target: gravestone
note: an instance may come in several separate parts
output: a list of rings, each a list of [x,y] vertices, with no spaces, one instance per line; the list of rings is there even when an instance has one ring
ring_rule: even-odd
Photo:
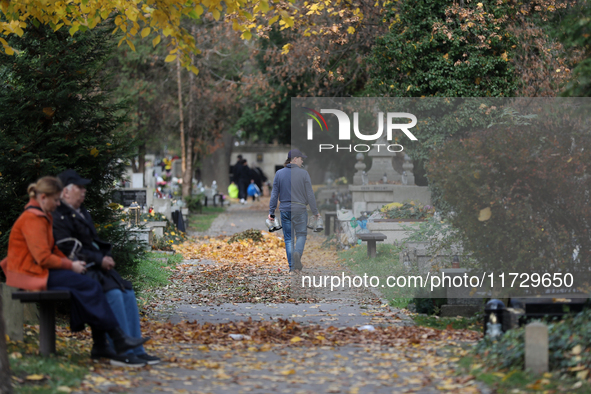
[[[132,187],[137,189],[140,188],[144,188],[144,174],[142,173],[133,173],[132,176]]]
[[[548,372],[549,360],[548,328],[544,323],[537,322],[526,325],[525,334],[525,369],[533,372],[537,374]]]
[[[152,192],[156,187],[156,178],[154,175],[154,171],[155,171],[154,167],[147,167],[145,170],[145,175],[144,180],[145,178],[146,183],[145,185],[148,190],[148,192]]]
[[[173,161],[172,166],[172,176],[177,178],[181,178],[182,176],[182,163],[181,159],[176,159],[178,160]]]
[[[164,233],[164,229],[166,228],[167,222],[165,221],[152,221],[146,223],[146,227],[150,228],[156,237],[160,238],[163,237]]]
[[[133,202],[137,202],[140,206],[144,207],[148,207],[152,205],[154,200],[153,193],[149,192],[147,188],[127,188],[123,189],[119,189],[114,191],[112,195],[112,201],[122,205],[125,207],[129,207]]]
[[[162,199],[156,198],[153,202],[154,212],[162,214],[166,217],[168,221],[172,222],[172,218],[171,211],[172,213],[171,200],[169,199]]]
[[[142,244],[146,251],[151,250],[150,241],[151,241],[150,237],[151,229],[149,228],[142,228],[134,227],[129,229],[128,237],[130,241],[136,241]]]

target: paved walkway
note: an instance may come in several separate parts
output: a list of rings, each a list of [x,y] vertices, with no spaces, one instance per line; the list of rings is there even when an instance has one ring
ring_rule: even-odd
[[[219,263],[211,260],[195,259],[184,261],[182,275],[175,277],[167,288],[156,290],[158,299],[167,300],[154,309],[150,319],[160,320],[164,331],[156,330],[155,335],[181,336],[181,340],[156,340],[148,348],[151,352],[162,356],[165,362],[138,370],[111,369],[87,377],[84,388],[99,392],[123,390],[134,393],[373,393],[401,393],[405,392],[436,393],[442,390],[461,393],[490,392],[469,378],[454,375],[456,355],[445,349],[444,345],[455,345],[461,355],[460,343],[427,341],[422,338],[395,339],[381,342],[368,333],[356,335],[359,328],[369,325],[381,330],[378,335],[384,335],[388,329],[413,330],[413,322],[405,311],[388,307],[380,297],[366,289],[337,288],[334,292],[326,288],[301,289],[301,277],[278,270],[262,271],[239,280],[232,290],[270,287],[291,290],[279,303],[255,297],[249,302],[235,302],[237,295],[227,293],[214,286],[204,287],[208,280],[217,281],[221,276],[207,276],[218,270]],[[252,228],[265,230],[268,200],[245,205],[233,204],[216,219],[207,233],[195,233],[196,236],[227,236]],[[336,272],[349,272],[346,267],[323,256],[321,248],[322,235],[310,235],[303,260],[303,275],[330,275]],[[297,340],[313,340],[314,345],[298,347],[291,341],[264,341],[260,330],[268,329],[275,321],[286,325],[285,320],[295,321],[293,328],[315,327],[319,334],[302,332]],[[248,336],[236,341],[199,344],[198,330],[224,330],[232,323],[253,326],[253,339]],[[324,335],[337,332],[349,333],[338,347],[334,342],[324,346]],[[169,330],[177,324],[182,325],[181,334]],[[189,340],[192,336],[197,338],[196,342]]]

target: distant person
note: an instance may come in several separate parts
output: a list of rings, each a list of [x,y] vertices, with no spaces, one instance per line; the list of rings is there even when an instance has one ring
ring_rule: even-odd
[[[260,167],[255,166],[251,168],[251,176],[257,186],[262,191],[264,183],[268,180],[268,179]]]
[[[237,155],[237,160],[233,167],[232,172],[232,180],[237,186],[239,182],[240,169],[242,165],[242,161],[243,159],[242,155]]]
[[[261,190],[259,188],[256,184],[254,180],[251,180],[251,182],[247,189],[247,193],[250,198],[251,196],[253,201],[258,200],[261,194]]]
[[[240,203],[245,204],[248,196],[247,191],[248,186],[252,178],[251,175],[251,169],[249,168],[247,160],[243,159],[241,162],[241,165],[239,175],[239,183],[238,183]]]
[[[269,207],[269,220],[274,214],[279,200],[280,204],[281,223],[283,231],[287,258],[290,272],[296,271],[298,272],[302,270],[301,258],[304,252],[307,233],[307,225],[308,217],[306,205],[310,205],[312,212],[316,217],[320,217],[312,187],[310,176],[306,170],[302,169],[303,161],[307,157],[297,149],[293,149],[289,152],[284,168],[276,172]]]
[[[233,199],[237,199],[239,195],[239,193],[238,186],[233,182],[229,185],[228,189],[228,193],[229,197]]]

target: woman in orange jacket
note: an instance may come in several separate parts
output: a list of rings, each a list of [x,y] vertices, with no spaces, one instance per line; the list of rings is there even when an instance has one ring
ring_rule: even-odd
[[[130,365],[123,362],[118,364],[117,360],[122,357],[114,354],[107,345],[105,333],[109,333],[115,344],[115,350],[119,354],[143,344],[148,339],[140,338],[130,338],[121,330],[98,282],[83,275],[86,270],[86,263],[82,261],[71,261],[55,245],[52,228],[53,219],[51,214],[60,203],[60,194],[63,188],[59,179],[47,176],[30,185],[28,189],[30,200],[25,209],[13,226],[9,238],[8,255],[0,264],[7,278],[7,285],[31,291],[48,290],[70,290],[72,303],[71,316],[71,331],[81,331],[85,323],[92,327],[93,343],[91,354],[93,358],[108,357],[114,365]]]

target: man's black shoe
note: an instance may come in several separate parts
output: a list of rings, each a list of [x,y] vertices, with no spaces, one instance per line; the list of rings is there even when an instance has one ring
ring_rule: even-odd
[[[125,354],[123,355],[115,355],[112,357],[110,357],[110,364],[116,366],[130,367],[135,368],[139,368],[147,365],[147,362],[139,358],[133,354]]]
[[[161,359],[160,358],[155,356],[151,356],[147,354],[141,354],[136,356],[138,357],[138,358],[146,362],[150,365],[154,365],[160,363]]]
[[[113,340],[115,348],[116,353],[120,354],[124,353],[129,350],[137,347],[148,341],[151,338],[134,338],[127,336],[120,327],[118,327],[107,331]]]

